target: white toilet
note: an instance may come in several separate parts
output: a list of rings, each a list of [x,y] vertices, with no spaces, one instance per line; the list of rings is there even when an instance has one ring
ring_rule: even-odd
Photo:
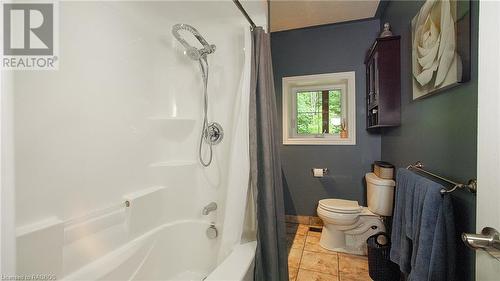
[[[324,199],[319,201],[317,211],[318,215],[323,221],[324,225],[321,236],[320,245],[329,250],[360,255],[367,255],[366,239],[375,233],[386,231],[382,218],[383,217],[392,215],[395,182],[391,180],[379,178],[373,173],[367,173],[365,177],[367,184],[367,195],[368,207],[359,206],[357,201],[338,199]]]

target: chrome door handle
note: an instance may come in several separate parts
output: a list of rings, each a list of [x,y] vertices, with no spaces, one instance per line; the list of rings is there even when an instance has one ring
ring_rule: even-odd
[[[465,244],[472,249],[477,250],[475,249],[495,250],[500,251],[500,236],[499,232],[495,229],[490,227],[486,227],[482,229],[481,234],[462,233],[462,239]]]
[[[481,234],[476,234],[462,233],[462,239],[465,244],[471,249],[476,250],[480,249],[485,251],[493,257],[500,261],[500,236],[499,232],[495,229],[490,227],[486,227],[482,229]]]

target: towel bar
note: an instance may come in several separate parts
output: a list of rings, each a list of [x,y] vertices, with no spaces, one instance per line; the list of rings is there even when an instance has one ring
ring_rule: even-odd
[[[459,183],[453,181],[435,174],[428,171],[424,169],[424,166],[422,162],[418,161],[416,163],[408,166],[407,169],[410,170],[414,170],[425,173],[426,174],[441,180],[449,183],[453,185],[453,188],[452,188],[448,190],[443,188],[441,191],[441,194],[451,193],[457,189],[463,188],[467,188],[471,193],[476,193],[477,189],[477,183],[476,179],[473,179],[469,180],[467,184]]]

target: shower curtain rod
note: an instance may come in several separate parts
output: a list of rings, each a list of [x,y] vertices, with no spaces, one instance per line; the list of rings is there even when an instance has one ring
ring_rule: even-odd
[[[249,23],[251,27],[252,31],[256,26],[255,24],[246,11],[238,0],[233,0],[233,2],[237,7],[240,11],[245,17]]]

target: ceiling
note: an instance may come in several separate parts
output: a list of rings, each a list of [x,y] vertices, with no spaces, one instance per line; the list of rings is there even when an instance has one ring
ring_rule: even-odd
[[[293,1],[287,0],[270,0],[270,9],[271,31],[274,32],[313,26],[327,24],[370,18],[374,17],[376,13],[380,0],[353,0],[349,1],[345,0],[297,0]]]

